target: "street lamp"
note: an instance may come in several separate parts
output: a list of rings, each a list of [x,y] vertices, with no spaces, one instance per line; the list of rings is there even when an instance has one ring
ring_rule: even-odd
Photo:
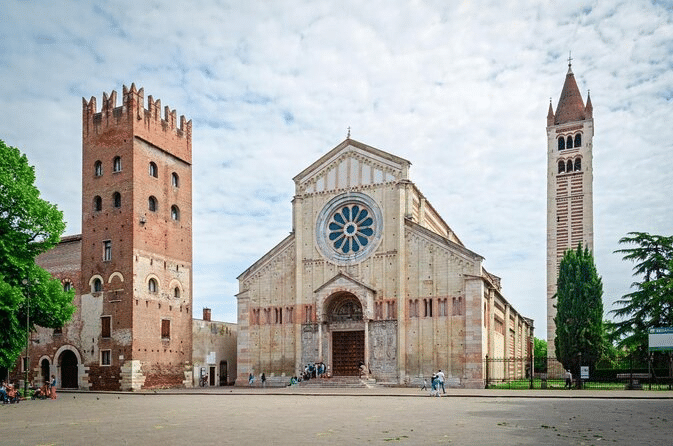
[[[24,367],[25,367],[24,388],[24,398],[26,398],[28,394],[28,373],[30,364],[29,349],[29,343],[30,331],[29,327],[30,315],[30,291],[28,287],[26,287],[27,304],[26,325],[26,355]],[[22,283],[27,286],[29,282],[28,279],[23,279]]]

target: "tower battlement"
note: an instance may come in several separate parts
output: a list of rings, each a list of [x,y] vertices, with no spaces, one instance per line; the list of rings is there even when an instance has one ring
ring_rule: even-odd
[[[154,132],[161,130],[166,133],[172,132],[180,139],[184,138],[189,146],[191,146],[192,129],[192,121],[186,119],[184,115],[180,115],[179,127],[176,110],[171,110],[168,106],[164,106],[164,117],[161,116],[161,101],[148,95],[147,108],[144,108],[144,88],[137,89],[133,82],[130,88],[123,86],[122,104],[117,107],[117,93],[114,89],[109,95],[104,92],[100,111],[98,111],[96,97],[92,96],[89,101],[82,97],[83,109],[83,136],[87,137],[91,134],[101,134],[111,127],[128,126],[138,131],[141,126],[147,131]]]

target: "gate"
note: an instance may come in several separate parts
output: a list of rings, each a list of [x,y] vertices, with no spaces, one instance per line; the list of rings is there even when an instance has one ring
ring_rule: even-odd
[[[359,370],[360,364],[364,362],[364,331],[338,331],[332,333],[332,350],[333,376],[359,376]]]

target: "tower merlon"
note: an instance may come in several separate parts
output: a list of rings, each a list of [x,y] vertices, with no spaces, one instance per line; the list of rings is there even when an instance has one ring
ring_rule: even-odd
[[[164,115],[162,120],[161,111],[161,101],[149,95],[147,102],[147,109],[144,108],[144,88],[137,89],[134,82],[130,88],[123,86],[123,98],[121,106],[117,107],[117,92],[113,89],[109,95],[105,91],[103,94],[101,110],[97,112],[96,99],[93,95],[89,101],[83,98],[83,134],[96,133],[101,133],[114,126],[129,126],[144,125],[148,130],[153,128],[160,129],[164,132],[176,133],[177,137],[186,139],[191,146],[192,121],[187,119],[181,114],[178,126],[177,113],[175,109],[171,110],[168,106],[164,107]]]

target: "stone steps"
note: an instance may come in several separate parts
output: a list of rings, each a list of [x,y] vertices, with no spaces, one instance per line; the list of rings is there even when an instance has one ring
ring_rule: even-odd
[[[371,379],[367,380],[356,377],[334,377],[330,378],[318,378],[300,382],[299,386],[303,388],[367,388],[371,386],[375,386],[376,381]]]

